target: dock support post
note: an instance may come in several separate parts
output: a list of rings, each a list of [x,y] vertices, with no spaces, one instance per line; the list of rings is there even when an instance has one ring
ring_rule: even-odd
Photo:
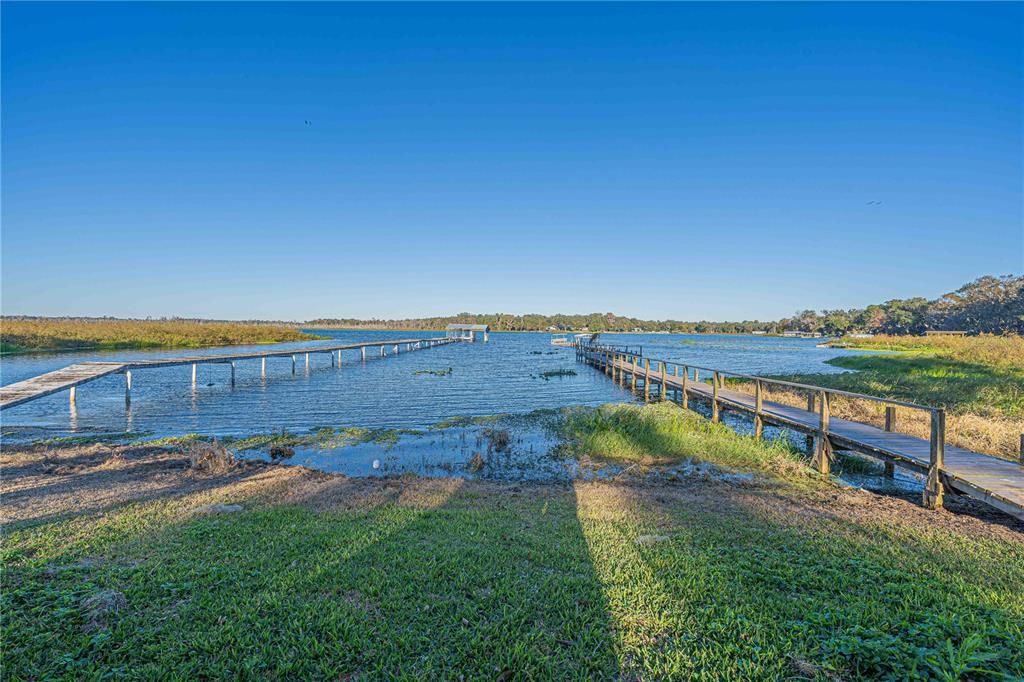
[[[689,370],[688,366],[684,366],[683,369],[682,395],[681,400],[681,405],[684,410],[688,408],[688,380]]]
[[[261,378],[265,378],[266,376],[266,357],[261,358]]]
[[[807,411],[813,413],[816,411],[815,393],[810,393],[807,398]],[[814,451],[814,440],[813,436],[809,435],[806,438],[806,446],[809,451],[813,453]]]
[[[890,432],[894,431],[896,419],[895,406],[886,406],[885,411],[885,420],[884,429],[886,432]],[[894,463],[891,461],[884,461],[884,475],[889,478],[894,478]]]
[[[823,475],[828,475],[830,470],[830,463],[831,447],[828,434],[829,434],[830,411],[829,407],[828,394],[822,390],[819,394],[820,407],[819,418],[819,427],[815,442],[814,466],[819,473]]]
[[[131,370],[126,370],[124,374],[125,378],[125,401],[126,407],[129,407],[131,403],[132,375]]]
[[[361,353],[361,357],[362,361],[366,361],[366,348],[367,347],[363,346],[360,349]]]
[[[192,363],[192,371],[191,382],[193,387],[197,384],[197,363]]]
[[[660,361],[660,385],[661,385],[659,398],[663,403],[667,398],[666,368],[666,364],[664,361]]]
[[[229,363],[230,365],[230,384],[233,389],[235,386],[235,362],[233,361]]]
[[[292,375],[294,376],[296,372],[296,356],[292,354]]]
[[[76,392],[77,386],[72,386],[69,390],[69,404],[73,409],[76,405]]]
[[[762,411],[763,407],[762,388],[761,380],[755,380],[755,411],[754,422],[755,438],[759,440],[763,438],[763,422]]]
[[[604,373],[610,377],[611,373],[610,352],[606,350],[602,352],[602,359],[604,366]]]
[[[636,390],[636,386],[638,365],[637,366],[638,360],[635,354],[632,358],[631,383],[631,389],[635,394]]]
[[[944,465],[945,413],[944,409],[939,408],[933,410],[931,414],[930,461],[929,469],[923,492],[923,505],[929,509],[939,509],[943,507],[944,488],[941,471]]]
[[[331,363],[331,367],[335,367],[335,355],[333,351],[332,351],[330,352],[329,352]]]
[[[307,351],[307,353],[305,353],[305,369],[308,371],[310,367],[310,355]]]
[[[720,379],[719,372],[714,372],[712,376],[712,422],[717,424],[720,420],[719,395]]]
[[[650,402],[650,359],[645,359],[645,366],[644,389],[644,396],[645,402]]]
[[[380,357],[385,357],[386,353],[384,344],[383,346],[382,344],[380,347]]]

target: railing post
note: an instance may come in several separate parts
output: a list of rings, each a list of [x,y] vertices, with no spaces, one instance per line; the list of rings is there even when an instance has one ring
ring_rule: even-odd
[[[627,361],[627,354],[620,354],[620,361],[621,365],[619,369],[619,384],[621,388],[625,386],[625,365]]]
[[[636,390],[636,386],[638,365],[637,366],[638,360],[637,355],[633,355],[632,358],[631,383],[631,389],[635,394]]]
[[[887,432],[891,432],[895,430],[896,418],[895,406],[887,405],[885,408],[885,417],[884,430]],[[890,478],[894,478],[894,463],[891,461],[884,461],[884,475]]]
[[[720,379],[719,372],[715,371],[712,376],[712,387],[713,391],[712,400],[712,422],[718,423],[720,419],[719,410],[719,393]]]
[[[813,414],[816,410],[815,395],[814,393],[810,393],[807,398],[807,411]],[[806,447],[813,455],[815,446],[814,443],[814,437],[809,434],[806,438]]]
[[[688,366],[684,366],[683,369],[682,395],[681,404],[683,409],[688,409],[688,378],[689,370]]]
[[[761,439],[763,435],[763,422],[762,411],[763,405],[762,388],[762,384],[760,380],[755,380],[755,412],[754,421],[755,439]]]
[[[830,463],[831,445],[829,439],[829,431],[830,413],[828,395],[824,390],[819,393],[820,408],[819,415],[819,425],[818,432],[816,437],[814,461],[815,467],[820,474],[825,475],[829,475]]]
[[[664,361],[660,361],[660,382],[661,386],[660,393],[660,399],[662,402],[666,400],[667,393],[666,374],[666,365]]]
[[[604,365],[604,369],[606,376],[609,376],[611,373],[610,352],[606,349],[602,354],[603,361]]]
[[[649,402],[650,398],[650,359],[645,359],[645,367],[644,390],[644,396],[645,402]]]
[[[676,363],[673,367],[673,374],[678,380],[679,372],[679,367]],[[676,394],[675,398],[675,402],[679,403],[679,388],[677,387],[674,389]]]
[[[942,478],[942,470],[944,466],[945,416],[945,410],[941,408],[932,409],[931,418],[930,451],[930,465],[923,493],[923,505],[929,509],[939,509],[943,507],[944,488]]]

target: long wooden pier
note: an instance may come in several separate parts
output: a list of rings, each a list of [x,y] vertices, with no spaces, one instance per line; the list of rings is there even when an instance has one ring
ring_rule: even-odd
[[[766,423],[805,433],[812,440],[813,466],[824,475],[829,473],[831,455],[834,450],[853,451],[885,461],[886,474],[891,476],[895,465],[926,475],[922,502],[929,508],[941,508],[946,490],[969,496],[1024,520],[1024,459],[1017,463],[945,444],[945,411],[941,408],[809,385],[643,357],[635,350],[607,346],[577,345],[577,358],[601,370],[622,386],[628,385],[636,392],[642,391],[646,400],[651,400],[651,389],[656,387],[658,400],[672,398],[686,409],[691,398],[696,398],[710,405],[712,421],[718,422],[724,409],[753,416],[755,437],[761,438]],[[837,395],[876,402],[885,405],[885,428],[832,417],[829,408],[830,396]],[[930,414],[931,434],[928,440],[895,432],[896,407],[923,411]],[[762,399],[766,385],[776,385],[808,395],[807,409]],[[752,383],[753,393],[725,388],[726,376]]]
[[[392,339],[333,345],[322,345],[298,348],[243,352],[231,354],[206,355],[119,362],[90,362],[80,363],[22,381],[0,387],[0,411],[65,390],[69,390],[69,399],[72,405],[76,404],[78,386],[112,374],[124,374],[126,404],[131,404],[132,370],[187,365],[192,365],[192,384],[196,383],[198,365],[203,364],[229,364],[231,368],[231,386],[235,384],[235,362],[256,359],[261,361],[261,376],[266,376],[267,359],[276,358],[291,358],[291,374],[296,372],[297,359],[304,355],[305,367],[309,368],[311,354],[330,354],[332,366],[342,364],[342,351],[359,350],[361,360],[367,360],[367,349],[379,349],[379,357],[385,357],[389,348],[397,355],[404,348],[406,352],[460,342],[462,338],[448,338]]]

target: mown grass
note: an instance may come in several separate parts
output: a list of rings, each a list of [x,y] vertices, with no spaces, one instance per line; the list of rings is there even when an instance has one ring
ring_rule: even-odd
[[[1020,437],[1024,430],[1024,338],[1015,336],[980,336],[976,337],[883,337],[850,340],[857,343],[870,342],[872,349],[906,351],[892,354],[836,357],[828,363],[855,371],[841,374],[799,374],[782,377],[788,380],[945,408],[947,412],[947,443],[1011,459],[1019,457]],[[884,407],[876,403],[839,398],[830,404],[836,416],[883,425]],[[926,413],[900,408],[897,420],[898,430],[925,438],[929,435],[929,417]],[[801,406],[806,405],[806,397],[791,391],[773,390],[768,398]]]
[[[650,464],[667,464],[687,460],[710,463],[734,469],[766,471],[779,475],[804,476],[807,471],[800,454],[783,439],[759,441],[737,433],[723,424],[715,424],[694,412],[684,410],[669,401],[645,405],[611,404],[595,408],[570,408],[564,411],[560,429],[567,442],[564,450],[573,455]]]
[[[304,333],[296,329],[276,325],[168,320],[157,321],[143,320],[4,319],[0,327],[0,349],[4,352],[48,351],[84,349],[194,348],[198,347],[285,342],[325,338]]]
[[[326,510],[258,501],[237,490],[223,494],[223,501],[243,504],[245,512],[200,517],[187,510],[211,498],[143,502],[101,515],[9,529],[3,548],[4,678],[265,679],[910,679],[1019,679],[1024,670],[1024,544],[1005,537],[974,537],[920,525],[864,521],[838,514],[786,514],[787,491],[780,488],[778,514],[722,489],[697,499],[603,483],[515,488],[446,481],[428,502],[393,501],[364,508]],[[95,624],[82,606],[93,596],[111,590],[123,594],[128,605]]]

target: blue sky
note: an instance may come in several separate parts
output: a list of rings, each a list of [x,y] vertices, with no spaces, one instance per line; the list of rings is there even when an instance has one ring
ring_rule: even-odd
[[[1024,273],[1022,4],[384,4],[2,3],[2,305],[4,314],[181,315],[225,318],[400,317],[461,312],[614,312],[649,318],[702,319],[778,318],[801,308],[851,307],[907,295],[936,296],[982,274]]]

